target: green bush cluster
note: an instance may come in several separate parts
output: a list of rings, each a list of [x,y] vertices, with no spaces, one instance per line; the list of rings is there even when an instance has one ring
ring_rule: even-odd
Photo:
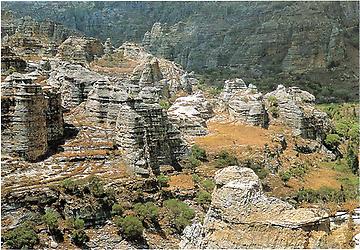
[[[327,187],[323,187],[318,190],[310,189],[301,189],[297,192],[296,199],[299,202],[307,202],[311,203],[326,202],[344,202],[346,199],[346,195],[343,189],[338,190],[331,188]]]
[[[268,97],[269,105],[269,111],[274,118],[277,118],[279,115],[278,101],[276,97],[274,96],[270,96]]]
[[[306,165],[302,164],[294,166],[293,166],[289,169],[285,171],[281,172],[280,173],[280,177],[283,182],[287,183],[290,179],[292,177],[303,178],[308,170],[308,168]]]
[[[167,110],[170,108],[171,104],[166,100],[163,100],[163,99],[159,101],[159,105],[160,105],[162,109]]]
[[[137,240],[138,239],[142,237],[143,232],[144,228],[141,221],[136,217],[130,215],[123,218],[121,217],[116,217],[115,219],[115,223],[122,233],[129,239]]]
[[[85,228],[85,223],[83,219],[77,218],[75,219],[69,219],[67,223],[68,227],[70,228],[71,234],[71,238],[75,245],[80,246],[85,245],[83,244],[90,240],[88,239],[90,238],[86,235]]]
[[[201,183],[201,185],[206,191],[211,192],[215,187],[215,182],[213,180],[209,179],[204,179]]]
[[[325,139],[325,141],[324,141],[326,145],[332,149],[336,149],[341,143],[341,137],[339,135],[335,134],[328,134]]]
[[[202,206],[208,206],[211,202],[211,194],[209,192],[205,191],[199,191],[196,196],[195,201]]]
[[[157,176],[157,181],[160,187],[166,187],[168,186],[169,178],[169,177],[163,174],[159,174],[161,175]]]
[[[60,216],[56,211],[52,209],[48,209],[42,217],[42,218],[44,222],[47,226],[50,231],[56,231],[54,230],[58,229],[59,224],[58,224],[60,217]]]
[[[14,229],[11,230],[4,233],[3,236],[5,243],[12,249],[21,249],[25,248],[26,249],[31,248],[36,244],[37,244],[39,240],[34,228],[34,226],[31,222],[27,221]]]
[[[124,209],[122,205],[117,203],[118,204],[114,204],[112,207],[111,214],[113,215],[117,215],[121,216],[123,213]]]
[[[135,204],[134,208],[134,212],[135,212],[137,217],[142,221],[149,222],[153,222],[157,220],[158,216],[158,207],[152,202],[146,202],[145,204],[139,203]]]
[[[181,201],[179,201],[175,199],[172,199],[164,201],[164,207],[167,209],[170,220],[172,223],[172,227],[174,228],[179,232],[181,232],[187,225],[191,224],[191,220],[194,218],[195,214],[194,210],[190,208],[187,204]]]
[[[251,159],[246,159],[242,161],[241,161],[240,165],[241,165],[248,168],[252,169],[260,179],[262,179],[266,178],[269,173],[269,170],[264,167],[263,166],[263,165],[258,163]]]
[[[189,157],[188,158],[188,162],[190,166],[190,168],[195,168],[201,165],[201,162],[207,161],[207,155],[205,150],[201,148],[197,145],[196,144],[191,147],[191,153]]]
[[[225,150],[223,150],[218,154],[217,155],[215,161],[215,166],[219,168],[224,167],[230,166],[233,165],[238,165],[238,162],[237,157]]]

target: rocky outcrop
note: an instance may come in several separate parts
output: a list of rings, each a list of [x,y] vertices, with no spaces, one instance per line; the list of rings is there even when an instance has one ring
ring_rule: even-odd
[[[320,111],[315,108],[315,97],[311,94],[296,87],[291,87],[287,88],[282,85],[279,85],[276,90],[265,95],[265,103],[268,111],[271,116],[271,123],[276,123],[278,122],[286,125],[292,128],[295,135],[300,135],[305,138],[311,139],[315,139],[322,141],[331,128],[331,124],[329,119],[325,113]]]
[[[104,78],[103,76],[84,67],[83,66],[61,61],[51,61],[52,72],[51,72],[48,80],[48,84],[54,87],[59,88],[62,95],[62,105],[66,108],[72,108],[78,105],[82,102],[86,100],[89,92],[92,88],[95,82]]]
[[[2,86],[2,93],[1,97],[2,109],[1,119],[2,123],[2,153],[18,155],[29,161],[33,161],[46,154],[49,147],[63,138],[63,123],[62,110],[60,105],[61,97],[58,91],[50,87],[44,88],[40,85],[32,82],[32,80],[23,75],[17,73],[8,77]]]
[[[1,49],[1,65],[2,73],[4,74],[7,70],[11,69],[12,70],[16,70],[16,72],[21,72],[25,71],[27,65],[25,60],[17,56],[16,55],[9,46],[2,46]]]
[[[201,231],[202,237],[198,237],[198,240],[183,237],[182,248],[193,248],[197,247],[209,249],[224,248],[306,248],[313,231],[322,231],[326,233],[329,231],[329,223],[326,212],[316,209],[308,209],[306,208],[294,209],[291,205],[276,198],[268,197],[263,193],[262,187],[259,179],[251,169],[236,166],[232,166],[218,171],[215,177],[216,187],[213,192],[211,205],[206,215]],[[188,235],[194,235],[188,232]]]
[[[59,46],[58,51],[57,58],[75,63],[86,64],[92,61],[97,57],[101,57],[104,53],[104,48],[100,41],[94,38],[78,37],[71,36],[67,39]]]
[[[174,166],[175,168],[179,167],[178,161],[187,153],[187,147],[181,137],[179,130],[172,126],[166,114],[162,109],[159,104],[152,102],[146,102],[142,98],[144,93],[144,89],[140,89],[138,85],[133,85],[129,83],[117,82],[112,82],[108,80],[98,81],[89,95],[86,105],[86,109],[89,116],[97,122],[104,123],[113,128],[116,135],[116,143],[119,149],[123,150],[126,155],[129,164],[135,172],[143,175],[156,174],[160,173],[160,166],[168,164]]]
[[[172,126],[162,108],[157,104],[148,104],[138,101],[130,101],[126,104],[120,106],[116,124],[117,140],[118,147],[125,151],[128,156],[131,165],[136,173],[147,175],[151,173],[160,174],[160,165],[171,165],[179,169],[178,160],[187,153],[187,148],[180,136],[179,131]]]
[[[209,103],[201,92],[192,95],[176,99],[173,105],[167,111],[169,118],[172,123],[177,125],[181,132],[187,135],[192,136],[201,136],[207,134],[206,125],[206,121],[213,116],[213,112],[211,104]]]
[[[256,86],[251,84],[250,83],[248,87],[243,80],[238,78],[234,80],[226,80],[223,91],[220,95],[220,99],[219,112],[224,112],[228,114],[230,119],[237,122],[241,122],[247,124],[255,126],[260,126],[266,128],[268,125],[268,115],[265,109],[265,106],[263,102],[263,95],[257,90]]]

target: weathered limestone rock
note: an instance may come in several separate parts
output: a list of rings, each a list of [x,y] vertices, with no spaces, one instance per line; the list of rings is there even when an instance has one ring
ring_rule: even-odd
[[[100,41],[94,38],[77,37],[71,36],[61,44],[58,49],[58,54],[55,56],[61,59],[77,63],[84,64],[88,63],[92,61],[97,57],[101,57],[104,53],[104,48]]]
[[[295,210],[291,205],[276,198],[268,197],[263,193],[260,181],[252,169],[235,166],[230,166],[217,172],[215,177],[216,187],[213,192],[211,205],[206,215],[202,230],[203,237],[198,237],[198,241],[188,240],[189,245],[181,245],[185,248],[191,248],[197,246],[201,248],[280,248],[305,248],[310,236],[309,231],[329,231],[329,221],[324,219],[327,215],[325,211],[314,209],[301,208]]]
[[[176,99],[174,103],[167,112],[170,120],[172,123],[177,125],[181,132],[187,135],[194,136],[199,136],[207,134],[206,125],[206,120],[210,119],[213,115],[212,107],[201,92],[196,93],[196,94]]]
[[[273,123],[279,122],[292,128],[295,135],[300,135],[305,138],[312,139],[323,140],[326,134],[331,128],[330,121],[325,113],[320,111],[315,108],[315,97],[311,94],[296,87],[291,87],[287,88],[282,85],[279,85],[276,90],[265,95],[265,101],[266,107],[271,116],[270,122]]]
[[[187,153],[187,148],[180,136],[179,131],[172,126],[169,122],[166,115],[159,104],[146,104],[140,101],[134,100],[120,106],[116,124],[117,140],[118,147],[125,151],[128,156],[130,165],[133,166],[135,172],[141,174],[148,175],[152,173],[157,174],[160,172],[160,165],[170,164],[176,168],[179,167],[178,160]]]
[[[1,49],[1,65],[2,73],[4,73],[11,68],[15,69],[17,72],[21,72],[25,70],[26,68],[26,61],[15,55],[10,47],[6,46],[2,46]]]
[[[234,80],[227,80],[225,83],[224,89],[220,96],[220,102],[219,111],[228,113],[230,118],[231,119],[237,122],[241,122],[255,126],[268,127],[268,115],[265,109],[265,106],[263,102],[263,95],[257,90],[256,86],[251,84],[250,83],[248,87],[242,79],[236,79]]]
[[[85,68],[80,65],[71,64],[67,62],[59,61],[51,61],[52,72],[51,72],[48,80],[48,84],[54,87],[59,88],[62,95],[62,105],[66,108],[70,108],[74,107],[78,105],[82,102],[86,100],[89,92],[92,88],[95,82],[99,80],[104,79],[104,77],[97,73],[89,70]]]
[[[105,55],[109,55],[114,52],[114,47],[112,45],[110,37],[109,39],[108,37],[104,45],[104,53]]]
[[[58,91],[49,87],[43,89],[41,85],[32,82],[32,80],[23,75],[17,73],[8,77],[2,86],[2,112],[1,116],[2,126],[2,153],[18,155],[29,161],[34,161],[47,153],[48,146],[59,141],[63,135],[63,120],[61,107],[60,103],[61,97]]]

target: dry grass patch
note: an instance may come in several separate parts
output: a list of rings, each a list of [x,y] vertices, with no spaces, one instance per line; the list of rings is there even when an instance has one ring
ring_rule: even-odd
[[[177,189],[190,190],[195,188],[194,185],[194,183],[191,175],[183,174],[179,174],[181,175],[177,175],[171,176],[169,182],[168,182],[170,190],[171,189]]]

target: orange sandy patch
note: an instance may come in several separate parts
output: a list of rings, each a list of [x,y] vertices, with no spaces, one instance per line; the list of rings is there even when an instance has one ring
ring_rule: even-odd
[[[314,190],[319,189],[322,187],[327,187],[331,188],[340,189],[341,184],[337,179],[338,175],[339,177],[339,172],[336,171],[331,169],[322,168],[320,169],[315,169],[308,174],[307,174],[305,178],[304,185],[307,188],[316,189]]]
[[[168,185],[169,183],[170,188],[175,189],[181,189],[190,190],[194,188],[194,183],[191,175],[181,174],[179,175],[171,176]]]
[[[198,137],[194,139],[196,144],[210,151],[219,151],[223,149],[229,149],[240,146],[262,146],[267,143],[271,143],[271,137],[270,135],[273,130],[268,130],[258,127],[240,124],[232,123],[222,123],[210,122],[206,125],[208,125],[209,135],[202,137]]]

